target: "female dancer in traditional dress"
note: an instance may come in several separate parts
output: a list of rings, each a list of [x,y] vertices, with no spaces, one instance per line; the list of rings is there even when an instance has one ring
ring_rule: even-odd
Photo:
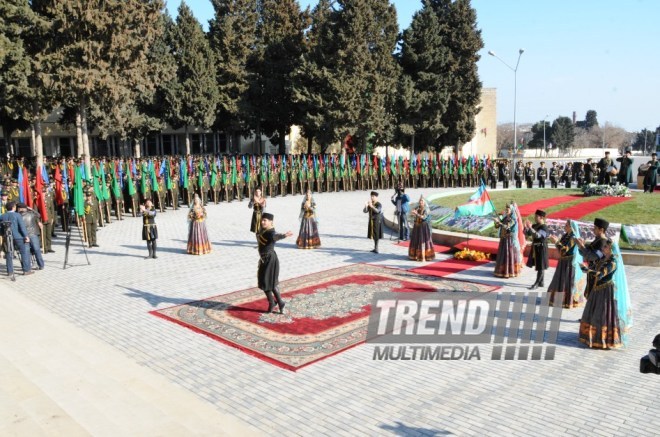
[[[262,192],[261,188],[256,188],[253,197],[249,205],[253,208],[253,213],[251,223],[250,231],[258,235],[260,231],[261,227],[261,220],[262,214],[266,206],[266,198],[262,196]]]
[[[295,244],[302,249],[313,249],[321,246],[320,238],[318,232],[316,209],[316,205],[310,190],[307,190],[305,197],[301,205],[300,219],[301,223],[299,234]]]
[[[508,278],[519,276],[522,269],[522,254],[519,235],[520,225],[514,204],[508,204],[502,214],[494,219],[495,227],[499,229],[499,238],[500,238],[494,273],[495,277]]]
[[[591,348],[605,349],[616,348],[627,343],[628,332],[632,324],[632,312],[624,267],[618,246],[609,239],[603,245],[602,251],[605,256],[596,262],[592,269],[595,274],[595,284],[585,306],[580,324],[579,335],[579,341]],[[588,269],[583,266],[584,271]]]
[[[211,244],[208,237],[207,229],[205,223],[206,215],[206,211],[198,194],[196,194],[188,215],[189,227],[187,250],[187,254],[200,255],[211,253]]]
[[[549,237],[550,241],[555,244],[560,253],[560,258],[552,280],[548,288],[550,295],[550,306],[554,303],[555,293],[564,293],[563,300],[563,308],[576,308],[584,304],[584,290],[586,283],[586,277],[580,268],[583,262],[583,258],[579,252],[576,242],[580,235],[579,229],[576,222],[572,220],[567,220],[565,224],[565,233],[559,240],[554,236]]]
[[[416,261],[426,261],[433,260],[435,257],[429,221],[429,209],[426,200],[421,196],[418,205],[411,213],[414,218],[414,224],[410,240],[409,251],[409,258]]]

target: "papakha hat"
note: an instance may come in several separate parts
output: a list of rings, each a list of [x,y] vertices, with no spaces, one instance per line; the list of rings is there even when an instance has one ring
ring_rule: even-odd
[[[271,213],[263,213],[261,217],[263,218],[261,219],[267,219],[273,221],[274,217],[275,216]]]
[[[609,222],[605,220],[600,218],[596,218],[594,221],[594,226],[598,227],[604,230],[607,230],[609,226]]]
[[[546,217],[546,212],[542,210],[538,209],[537,211],[536,209],[535,215],[543,217]]]

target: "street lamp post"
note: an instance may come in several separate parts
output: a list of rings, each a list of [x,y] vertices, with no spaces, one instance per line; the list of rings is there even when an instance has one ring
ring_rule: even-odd
[[[500,60],[503,64],[514,72],[514,109],[513,113],[514,119],[514,153],[518,146],[517,141],[516,109],[517,95],[517,71],[519,64],[521,56],[524,52],[524,49],[520,48],[519,51],[519,55],[515,69],[509,65],[492,51],[489,51],[488,54]]]
[[[546,125],[546,120],[549,114],[546,114],[543,121],[543,148],[546,153],[546,158],[548,155],[548,150],[546,144],[546,133],[545,129]]]

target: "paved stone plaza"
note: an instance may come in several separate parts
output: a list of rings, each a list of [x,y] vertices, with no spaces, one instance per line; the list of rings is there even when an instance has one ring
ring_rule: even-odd
[[[153,316],[149,311],[256,286],[257,253],[254,235],[249,232],[251,213],[245,201],[208,206],[208,232],[214,248],[211,254],[197,257],[184,254],[187,237],[186,209],[158,214],[158,260],[146,259],[147,249],[141,237],[142,220],[130,217],[98,230],[99,248],[87,251],[92,265],[87,265],[79,243],[74,242],[69,256],[73,266],[63,271],[64,233],[54,240],[56,253],[46,256],[46,270],[12,283],[5,277],[0,278],[0,291],[5,297],[0,325],[5,350],[0,355],[1,372],[0,381],[24,381],[21,387],[0,390],[0,435],[205,435],[259,433],[276,435],[636,435],[660,429],[660,416],[657,404],[660,376],[639,374],[639,362],[660,330],[660,304],[657,300],[659,269],[630,266],[626,267],[634,308],[634,327],[628,349],[608,351],[587,350],[576,341],[581,309],[563,311],[555,361],[490,361],[489,354],[482,354],[482,361],[372,361],[374,345],[361,345],[294,372],[282,369],[185,328]],[[420,264],[407,260],[407,249],[386,238],[380,243],[381,254],[371,254],[372,244],[366,237],[367,216],[361,212],[368,195],[364,192],[316,194],[322,248],[311,251],[297,250],[294,237],[278,242],[277,249],[281,264],[280,281],[360,262],[407,269]],[[145,386],[149,380],[163,389],[140,394],[161,413],[148,420],[161,421],[161,428],[133,428],[125,422],[143,420],[129,398],[110,399],[118,389]],[[449,277],[503,286],[502,291],[524,292],[536,273],[526,268],[522,277],[504,281],[492,277],[492,262]],[[297,236],[301,196],[268,199],[267,211],[274,213],[278,232],[292,230]],[[98,372],[99,383],[95,387],[94,373],[71,375],[82,350],[93,343],[107,355],[87,359]],[[104,370],[115,360],[132,376],[108,384]],[[30,405],[25,386],[51,400],[41,406]],[[107,410],[93,414],[84,408],[85,403],[109,405]],[[390,191],[380,194],[391,219]],[[409,190],[412,200],[437,190]],[[61,331],[43,329],[42,321],[65,326]],[[62,372],[73,382],[65,387],[56,383]],[[60,427],[53,415],[66,419],[69,427]],[[68,337],[54,341],[59,331]],[[552,276],[553,268],[546,273],[546,284]]]

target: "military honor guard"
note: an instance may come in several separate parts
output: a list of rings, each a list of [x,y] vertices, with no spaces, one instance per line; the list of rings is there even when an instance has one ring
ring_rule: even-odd
[[[538,189],[539,188],[545,188],[545,182],[548,176],[547,169],[545,166],[545,162],[540,162],[540,166],[537,170]]]

